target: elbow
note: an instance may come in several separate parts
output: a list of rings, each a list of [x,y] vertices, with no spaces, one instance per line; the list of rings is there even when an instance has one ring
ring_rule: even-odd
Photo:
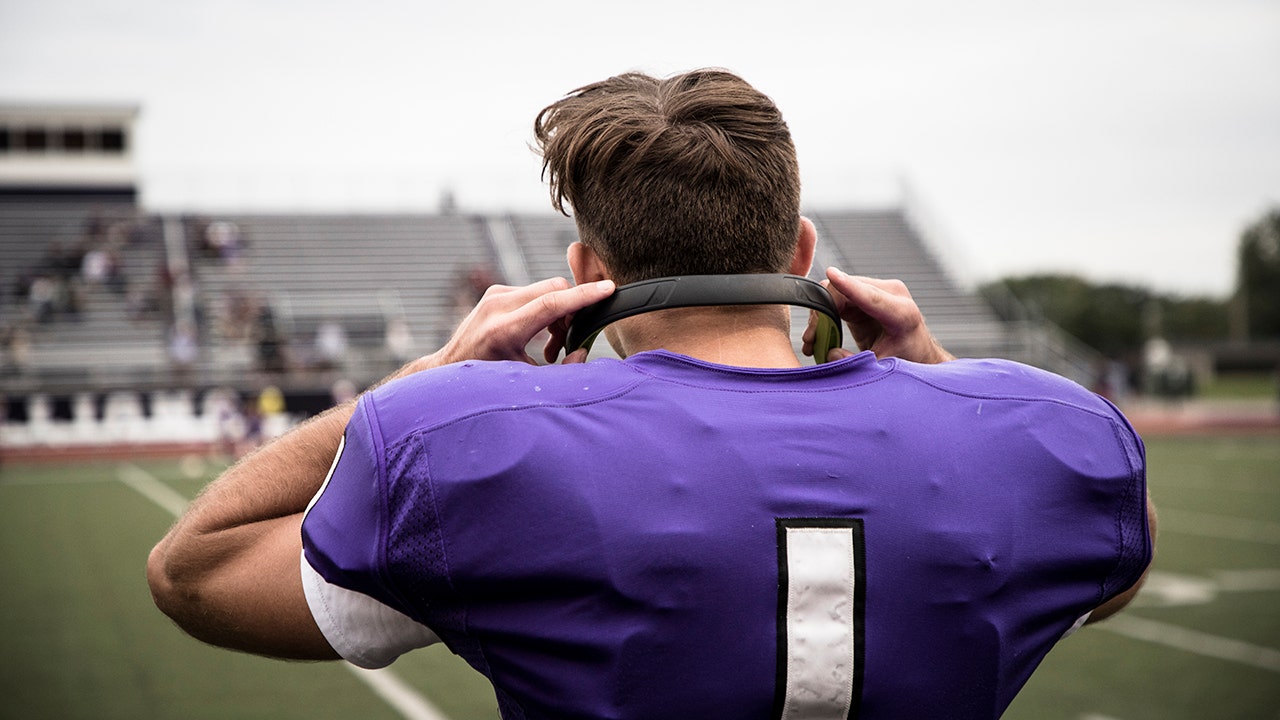
[[[178,570],[168,556],[168,537],[154,547],[148,556],[146,568],[146,577],[153,601],[157,608],[180,625],[184,626],[183,620],[190,612],[191,608],[197,601],[198,595]]]
[[[176,584],[167,569],[165,558],[165,542],[162,541],[153,548],[148,557],[146,567],[146,577],[153,601],[158,608],[167,615],[173,616],[169,609],[173,602],[176,591]]]

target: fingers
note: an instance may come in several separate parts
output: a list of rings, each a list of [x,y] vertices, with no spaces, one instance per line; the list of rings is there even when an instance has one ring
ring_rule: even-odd
[[[551,363],[563,345],[568,316],[586,306],[603,299],[614,291],[614,283],[609,280],[572,287],[564,278],[552,278],[525,286],[515,287],[497,285],[490,287],[468,316],[463,320],[440,354],[441,359],[450,362],[469,359],[484,360],[513,360],[536,364],[524,349],[541,330],[547,329],[552,334],[544,351]]]
[[[543,296],[541,310],[551,313],[560,313],[545,326],[550,335],[543,349],[543,355],[546,363],[554,363],[560,352],[565,346],[568,331],[573,314],[585,307],[608,297],[614,290],[614,282],[607,280],[574,287],[559,293],[557,297]],[[586,353],[584,350],[582,358],[576,362],[585,361]],[[532,320],[536,325],[537,317]],[[564,362],[570,362],[567,356]]]
[[[827,274],[832,288],[838,291],[858,310],[890,329],[907,327],[919,323],[919,311],[902,281],[850,276],[836,268],[828,268]]]
[[[512,323],[522,326],[533,328],[535,333],[544,328],[550,329],[557,321],[566,318],[584,307],[604,299],[614,292],[615,286],[611,279],[574,286],[565,289],[555,289],[535,296],[512,314]],[[561,283],[568,282],[558,278]]]
[[[552,322],[547,328],[549,334],[543,349],[543,356],[545,361],[550,364],[555,362],[560,352],[565,346],[572,315],[566,315]]]
[[[832,348],[828,353],[827,362],[836,362],[847,357],[851,357],[856,354],[849,350],[842,348]]]
[[[447,343],[435,355],[441,363],[455,363],[462,360],[515,360],[524,363],[536,364],[525,350],[530,341],[546,328],[552,335],[544,352],[552,361],[563,345],[568,326],[567,318],[578,310],[611,295],[614,289],[612,280],[573,286],[563,278],[551,278],[521,287],[491,286],[462,321]]]
[[[934,340],[925,323],[922,313],[905,285],[901,281],[851,276],[835,268],[828,268],[827,273],[833,291],[837,290],[849,301],[840,314],[848,324],[859,348],[873,350],[878,357],[891,356],[922,363],[944,362],[954,358]]]
[[[546,363],[550,364],[555,362],[560,352],[565,346],[565,340],[567,333],[567,323],[558,320],[553,325],[548,327],[549,335],[543,347],[543,358]]]

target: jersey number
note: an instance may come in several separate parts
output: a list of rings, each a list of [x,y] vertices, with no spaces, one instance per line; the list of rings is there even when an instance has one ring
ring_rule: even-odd
[[[863,637],[865,589],[863,524],[861,519],[777,519],[779,587],[777,641],[777,682],[773,717],[782,720],[844,720],[858,717],[863,677]]]

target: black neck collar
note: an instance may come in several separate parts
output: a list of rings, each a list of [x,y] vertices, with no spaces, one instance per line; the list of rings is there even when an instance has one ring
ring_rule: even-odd
[[[737,274],[733,275],[698,275],[658,278],[621,286],[608,298],[575,313],[566,338],[566,353],[582,347],[590,347],[597,334],[610,324],[624,318],[651,311],[683,307],[758,304],[773,304],[802,306],[818,312],[818,324],[814,347],[814,357],[819,362],[825,362],[828,350],[841,346],[843,338],[839,315],[830,293],[819,283],[801,276],[782,274]]]

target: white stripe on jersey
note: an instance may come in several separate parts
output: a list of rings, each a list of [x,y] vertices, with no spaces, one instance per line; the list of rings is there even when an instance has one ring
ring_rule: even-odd
[[[782,711],[783,720],[810,720],[847,717],[851,708],[854,673],[854,625],[856,572],[851,528],[831,527],[787,527],[786,532],[787,579],[786,636],[787,642],[785,702]]]

